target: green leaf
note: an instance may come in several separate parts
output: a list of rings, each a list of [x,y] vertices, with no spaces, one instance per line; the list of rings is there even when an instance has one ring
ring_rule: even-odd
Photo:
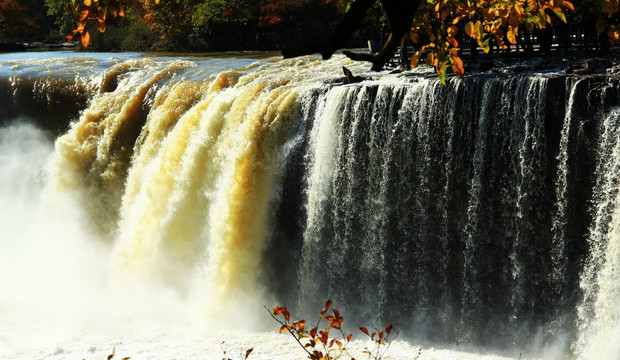
[[[490,38],[487,38],[483,43],[483,49],[485,53],[489,53],[490,49]]]
[[[552,9],[552,11],[561,21],[565,23],[567,22],[564,13],[561,11],[557,11],[559,10]]]
[[[444,65],[440,70],[439,68],[438,75],[439,79],[444,86],[446,85],[446,81],[445,79],[446,73],[446,69]]]
[[[532,22],[530,21],[526,21],[525,23],[526,29],[530,32],[532,32],[534,30],[534,26]]]
[[[605,28],[605,21],[600,15],[598,19],[597,18],[596,26],[597,32],[600,33],[604,32]]]

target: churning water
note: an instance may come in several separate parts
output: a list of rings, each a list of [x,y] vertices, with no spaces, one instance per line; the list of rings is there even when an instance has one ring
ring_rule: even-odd
[[[116,345],[117,356],[138,359],[182,358],[186,359],[234,357],[253,347],[252,359],[302,359],[304,354],[290,338],[267,331],[278,328],[262,306],[288,305],[295,313],[312,320],[326,299],[334,297],[349,326],[395,323],[402,333],[388,353],[390,359],[413,359],[422,347],[420,359],[438,359],[533,358],[620,359],[620,215],[620,96],[618,80],[612,77],[570,77],[557,72],[475,73],[444,86],[420,72],[406,75],[366,73],[366,66],[338,58],[323,63],[311,57],[286,61],[254,55],[173,58],[141,57],[136,54],[55,56],[34,54],[0,56],[0,355],[10,359],[105,358]],[[371,78],[357,84],[343,84],[341,66]],[[359,339],[353,347],[367,346]]]

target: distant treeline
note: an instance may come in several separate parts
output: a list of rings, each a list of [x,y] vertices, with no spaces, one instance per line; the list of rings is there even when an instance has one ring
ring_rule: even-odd
[[[100,51],[222,51],[245,50],[274,50],[320,40],[328,35],[344,12],[344,7],[340,1],[310,0],[179,0],[175,1],[133,1],[128,5],[125,16],[108,19],[105,24],[105,32],[93,31],[89,50]],[[65,38],[75,27],[79,14],[72,13],[71,0],[0,0],[0,44],[44,42],[63,42]],[[350,46],[365,46],[367,40],[380,37],[381,18],[382,12],[378,5],[370,13],[363,27],[351,40]],[[103,4],[106,0],[98,0]]]

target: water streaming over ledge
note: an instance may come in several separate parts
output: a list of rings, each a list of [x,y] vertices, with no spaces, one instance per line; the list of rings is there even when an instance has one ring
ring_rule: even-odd
[[[165,288],[198,307],[207,320],[238,311],[240,318],[281,302],[303,314],[313,314],[327,298],[334,298],[351,324],[395,323],[408,338],[447,344],[470,344],[501,349],[534,349],[540,356],[591,359],[618,359],[620,350],[612,339],[620,338],[620,305],[618,213],[620,170],[620,80],[608,76],[574,77],[555,72],[475,73],[442,86],[436,79],[411,75],[365,74],[375,78],[358,84],[342,84],[341,65],[349,66],[357,75],[365,73],[365,66],[339,58],[325,63],[309,58],[286,61],[268,59],[256,64],[243,60],[236,69],[226,68],[221,61],[122,59],[13,60],[4,62],[0,78],[1,123],[26,115],[31,123],[57,133],[54,154],[48,162],[42,194],[43,207],[57,214],[59,198],[68,199],[91,240],[107,250],[105,285],[127,289],[146,283]],[[70,64],[77,72],[55,74],[61,64]],[[87,68],[90,61],[102,69]]]

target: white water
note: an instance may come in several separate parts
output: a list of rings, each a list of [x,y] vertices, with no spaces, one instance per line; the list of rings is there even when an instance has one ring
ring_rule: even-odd
[[[255,348],[249,359],[304,359],[303,352],[291,338],[284,334],[251,330],[252,326],[232,330],[224,324],[210,322],[196,306],[182,300],[173,292],[157,286],[125,289],[111,287],[108,281],[110,246],[88,229],[85,215],[71,193],[58,193],[45,189],[44,172],[52,154],[53,145],[43,132],[19,119],[14,125],[0,129],[0,226],[2,230],[0,260],[0,359],[15,360],[50,359],[105,359],[115,350],[116,358],[151,359],[221,359],[225,350],[232,359],[240,359],[247,349]],[[510,359],[506,357],[434,348],[423,345],[420,359]],[[420,345],[397,340],[392,346],[385,359],[409,359],[419,351]],[[353,355],[360,356],[359,350],[371,344],[357,340],[351,347]],[[264,313],[262,328],[279,328]],[[224,314],[225,318],[236,318],[236,314]]]
[[[301,138],[292,122],[298,112],[316,118],[308,140],[313,151],[308,168],[308,213],[302,267],[320,275],[322,268],[312,261],[314,239],[320,239],[322,203],[332,201],[332,187],[345,195],[343,204],[356,197],[355,147],[367,145],[380,155],[372,157],[372,176],[377,178],[376,197],[367,201],[371,209],[380,209],[388,203],[386,181],[392,148],[383,149],[374,135],[392,127],[413,139],[429,137],[433,119],[423,115],[440,106],[435,95],[443,89],[436,81],[421,80],[397,90],[404,79],[386,76],[373,83],[383,97],[377,109],[394,108],[388,93],[404,91],[409,108],[401,108],[400,118],[374,118],[369,143],[347,139],[339,114],[351,114],[353,134],[366,128],[361,116],[372,88],[336,87],[323,94],[317,110],[306,102],[305,92],[319,89],[325,81],[339,77],[342,63],[363,75],[364,66],[339,59],[324,63],[308,59],[281,64],[275,60],[253,70],[227,70],[216,76],[188,61],[161,62],[134,59],[113,61],[103,75],[89,78],[94,92],[118,81],[118,87],[112,92],[98,94],[71,129],[54,143],[23,118],[0,130],[0,325],[0,357],[11,359],[105,359],[115,346],[117,358],[148,359],[220,359],[224,348],[232,358],[240,358],[245,349],[255,348],[249,359],[301,359],[306,357],[290,337],[268,331],[279,328],[262,307],[278,305],[263,285],[269,281],[262,272],[259,253],[265,249],[270,226],[269,203],[278,197],[279,170]],[[503,359],[562,358],[561,350],[540,353],[542,338],[531,334],[535,340],[504,356],[461,345],[446,349],[414,340],[394,342],[385,359],[413,359],[422,347],[419,359]],[[596,349],[589,348],[585,353],[611,359],[620,351],[605,343],[608,334],[618,334],[615,303],[614,240],[600,251],[608,259],[597,283],[611,289],[598,296],[594,311],[598,317],[582,340],[600,339]],[[540,154],[541,122],[526,122],[525,140],[517,146],[522,180],[518,185],[518,217],[527,211],[527,186],[531,159]],[[380,251],[364,253],[362,294],[372,291],[372,281],[386,282],[387,267],[379,268],[386,254]],[[528,286],[516,247],[510,255],[516,292],[505,295],[518,305],[526,302],[519,290]],[[419,169],[433,170],[430,143],[419,141]],[[332,251],[330,269],[341,269],[349,243],[343,242]],[[56,60],[10,64],[18,71],[43,64],[59,64]],[[482,192],[483,172],[476,172],[471,193]],[[476,275],[479,258],[466,257],[466,268]],[[481,221],[473,210],[483,212],[481,204],[471,204],[470,223]],[[364,225],[373,232],[386,231],[379,220]],[[406,118],[410,116],[423,119],[411,133]],[[354,357],[368,344],[357,340],[351,346]],[[333,178],[338,171],[344,171],[350,183],[337,183]],[[484,162],[485,142],[477,148],[475,161]],[[313,296],[312,281],[302,285],[303,296]],[[427,179],[421,175],[419,185],[424,193],[431,193]],[[541,79],[519,88],[528,96]],[[437,299],[422,293],[422,303],[430,307]],[[485,117],[478,127],[482,134],[493,120]],[[416,289],[425,289],[425,276],[416,277]],[[342,209],[345,218],[355,217],[356,208]],[[465,291],[484,297],[474,283]],[[379,307],[390,300],[378,293],[376,300]],[[377,245],[373,238],[364,238],[364,248]],[[489,98],[502,87],[497,81],[495,89],[487,89]],[[337,282],[343,274],[335,272],[327,274]],[[426,95],[420,107],[415,103],[421,94]],[[347,232],[356,233],[355,225],[347,224]],[[458,139],[450,129],[450,145]],[[472,236],[467,245],[478,247]],[[524,111],[537,111],[535,103]],[[610,236],[617,237],[615,224]],[[479,135],[478,141],[491,141]],[[607,353],[596,352],[602,346]]]

